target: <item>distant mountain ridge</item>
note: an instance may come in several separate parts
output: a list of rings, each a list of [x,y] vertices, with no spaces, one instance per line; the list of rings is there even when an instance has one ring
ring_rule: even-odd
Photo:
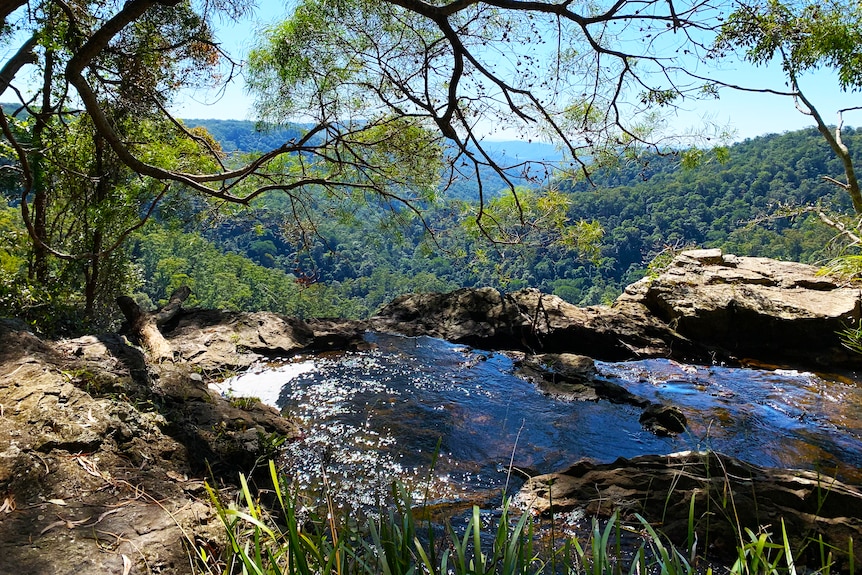
[[[306,127],[300,124],[289,127],[265,127],[248,120],[184,119],[184,123],[191,127],[203,126],[221,145],[223,150],[227,152],[251,153],[262,152],[277,148],[289,140],[299,138]],[[482,144],[499,166],[509,166],[522,164],[526,162],[557,162],[563,159],[563,154],[552,145],[546,143],[517,141],[489,141]],[[461,199],[471,199],[479,192],[475,174],[471,171],[447,190],[447,195],[452,198]],[[480,174],[485,190],[494,193],[506,189],[506,184],[498,174],[489,168],[483,168]],[[515,184],[533,188],[547,183],[511,170],[510,177]],[[531,173],[541,173],[539,169],[532,169]]]
[[[266,127],[249,120],[191,119],[183,119],[184,123],[189,126],[200,126],[206,129],[221,143],[226,151],[255,152],[265,151],[298,136],[305,127],[300,124],[290,127]],[[486,141],[482,144],[488,151],[493,152],[501,157],[520,162],[527,161],[547,161],[554,162],[563,159],[563,154],[555,146],[547,143],[516,140]]]
[[[299,125],[288,127],[266,127],[247,120],[191,119],[182,119],[188,127],[203,127],[219,142],[225,152],[231,152],[250,153],[267,151],[279,147],[289,140],[301,137],[303,130],[303,126]]]

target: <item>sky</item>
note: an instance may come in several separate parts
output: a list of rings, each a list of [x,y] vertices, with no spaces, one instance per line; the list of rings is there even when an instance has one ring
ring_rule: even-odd
[[[791,98],[774,95],[723,90],[720,99],[682,102],[682,109],[668,118],[670,132],[696,131],[707,122],[728,128],[734,141],[772,133],[780,133],[814,126],[812,119],[797,110]],[[226,119],[253,120],[252,99],[246,92],[240,76],[220,94],[196,93],[185,94],[179,99],[174,109],[178,116],[191,119]],[[252,16],[238,23],[220,23],[218,35],[230,53],[244,56],[253,45],[263,27],[275,23],[287,14],[283,0],[260,0]],[[828,123],[836,123],[838,109],[862,106],[862,94],[841,92],[833,75],[825,72],[807,74],[801,78],[802,88],[818,108]],[[755,67],[744,62],[726,68],[719,78],[736,84],[762,88],[785,89],[785,79],[779,66]],[[862,126],[862,110],[845,114],[845,126]],[[488,139],[517,139],[512,133],[504,133]]]
[[[701,101],[692,104],[691,109],[680,117],[681,121],[696,122],[703,117],[723,125],[727,124],[734,133],[734,140],[741,140],[771,133],[778,133],[815,126],[813,118],[798,111],[792,98],[769,94],[744,92],[725,89],[720,94],[720,99]],[[800,81],[801,89],[817,108],[827,123],[831,125],[838,122],[838,110],[862,105],[862,94],[841,92],[836,74],[824,71],[802,75]],[[786,79],[778,63],[765,67],[754,67],[744,62],[723,73],[720,78],[738,85],[781,90],[786,90]],[[862,110],[844,113],[844,126],[862,126]]]
[[[814,126],[813,120],[797,110],[792,99],[775,95],[723,90],[720,99],[683,102],[680,110],[668,118],[671,130],[692,131],[707,123],[728,127],[734,140],[741,140],[771,133],[780,133]],[[184,95],[174,108],[179,117],[199,119],[228,119],[253,120],[252,97],[247,94],[240,78],[221,93],[192,93]],[[862,105],[862,94],[841,92],[833,75],[822,72],[803,76],[801,82],[803,89],[820,111],[827,123],[833,124],[838,121],[838,110]],[[764,88],[783,89],[785,80],[779,67],[755,68],[744,64],[732,71],[727,71],[722,77],[737,84]],[[862,110],[849,112],[844,115],[845,126],[862,126]],[[516,136],[505,134],[500,139],[512,139]]]
[[[698,130],[706,121],[729,129],[733,140],[741,140],[769,133],[778,133],[814,126],[812,119],[800,113],[790,98],[766,94],[746,93],[723,89],[720,99],[682,102],[682,110],[668,118],[670,132],[679,133]],[[253,120],[252,97],[246,93],[241,75],[220,93],[193,92],[185,93],[177,98],[173,110],[179,117],[189,119],[226,119]],[[216,22],[217,34],[227,51],[235,56],[243,57],[254,44],[264,26],[273,24],[287,16],[286,4],[296,0],[258,0],[256,9],[250,11],[250,16],[238,23]],[[836,123],[838,109],[862,106],[862,93],[842,93],[834,76],[826,73],[804,75],[801,80],[802,87],[821,112],[828,123]],[[721,79],[742,85],[782,90],[785,86],[783,74],[778,66],[754,67],[743,63],[724,70]],[[862,110],[846,113],[844,120],[846,126],[862,126]],[[488,139],[508,140],[517,139],[516,135],[504,132]]]

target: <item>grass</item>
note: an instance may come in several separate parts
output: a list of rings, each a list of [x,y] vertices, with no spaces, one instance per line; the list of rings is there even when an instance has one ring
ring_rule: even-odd
[[[260,398],[252,396],[231,396],[229,399],[229,404],[233,407],[245,410],[250,410],[262,403]]]
[[[692,529],[686,548],[675,547],[641,515],[629,526],[615,513],[606,523],[593,519],[589,533],[583,537],[566,537],[558,541],[553,531],[543,540],[536,529],[539,520],[526,512],[516,518],[506,497],[494,522],[484,521],[479,508],[474,506],[461,529],[448,524],[442,527],[418,519],[409,493],[399,486],[393,487],[395,505],[389,510],[360,524],[355,518],[335,516],[330,505],[319,513],[303,507],[298,497],[288,493],[272,461],[269,471],[273,486],[269,509],[253,496],[245,477],[241,477],[240,501],[224,503],[216,491],[208,487],[209,495],[223,524],[228,542],[224,557],[216,558],[200,550],[197,557],[209,573],[273,575],[690,575],[712,575],[713,567],[699,567],[696,540]],[[720,570],[733,575],[798,575],[787,533],[782,522],[778,536],[763,528],[756,532],[746,528],[738,543],[736,561]],[[808,575],[832,575],[834,553],[840,552],[819,541],[821,567],[804,571]],[[641,543],[635,548],[621,544],[623,533]],[[850,575],[854,565],[850,541]]]

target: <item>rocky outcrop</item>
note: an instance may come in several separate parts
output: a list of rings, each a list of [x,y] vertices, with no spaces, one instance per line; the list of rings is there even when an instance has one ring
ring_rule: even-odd
[[[859,366],[860,359],[842,348],[836,332],[860,321],[860,291],[818,276],[812,267],[701,250],[682,253],[665,272],[632,285],[612,306],[578,307],[531,289],[504,295],[490,288],[398,297],[369,322],[303,321],[267,313],[245,314],[182,309],[160,328],[171,348],[165,362],[148,364],[140,350],[118,335],[80,338],[47,344],[19,322],[0,320],[0,572],[26,571],[35,575],[78,572],[121,573],[127,564],[142,572],[187,573],[190,544],[217,555],[222,531],[206,502],[204,477],[226,486],[272,454],[275,443],[299,431],[274,410],[253,401],[235,405],[207,387],[208,379],[265,361],[313,351],[362,348],[365,329],[438,337],[483,348],[522,350],[521,369],[548,393],[570,400],[607,399],[646,407],[641,423],[657,433],[677,433],[686,423],[672,407],[652,406],[612,383],[595,381],[592,359],[617,360],[659,356],[702,361],[743,358],[816,366]],[[687,530],[688,502],[694,497],[698,522],[734,511],[753,528],[786,517],[795,533],[822,533],[840,549],[850,535],[862,542],[859,520],[847,511],[862,508],[858,490],[811,474],[765,470],[714,455],[643,457],[606,466],[582,462],[564,473],[530,479],[522,495],[539,509],[552,484],[554,506],[579,506],[594,514],[617,508],[666,522],[662,530],[672,534]],[[717,546],[736,542],[735,531],[718,532],[711,529],[708,541]]]
[[[134,573],[188,573],[195,548],[203,548],[216,560],[224,542],[224,530],[209,504],[203,481],[208,480],[229,491],[241,473],[251,474],[259,463],[275,456],[275,445],[299,434],[295,423],[282,417],[277,410],[255,401],[232,402],[207,387],[208,378],[269,358],[360,341],[365,326],[351,322],[321,322],[315,326],[271,314],[232,314],[190,311],[179,314],[166,337],[177,354],[174,360],[148,365],[143,352],[118,335],[90,336],[48,343],[33,335],[22,322],[0,320],[0,573],[24,572],[35,575],[83,573],[123,573],[127,563]]]
[[[713,348],[721,355],[772,362],[806,363],[826,367],[841,365],[859,365],[861,357],[842,347],[837,333],[849,327],[858,327],[862,311],[862,296],[858,287],[844,285],[838,281],[818,274],[817,267],[771,259],[726,255],[717,250],[691,250],[678,255],[666,270],[656,277],[647,278],[628,287],[615,305],[643,305],[654,316],[688,339]]]
[[[289,357],[303,351],[324,351],[330,349],[354,349],[364,345],[362,336],[367,327],[361,322],[326,320],[314,320],[309,322],[268,312],[245,313],[210,310],[191,309],[181,311],[173,320],[162,328],[177,358],[182,361],[192,363],[201,371],[214,374],[228,370],[243,370],[260,361]]]
[[[674,436],[684,432],[688,424],[687,419],[683,413],[678,407],[653,403],[648,405],[639,418],[639,421],[644,428],[660,436]]]
[[[428,335],[485,348],[525,350],[534,353],[572,353],[610,361],[662,356],[691,362],[740,361],[748,359],[816,368],[854,367],[862,365],[862,356],[843,348],[837,333],[851,326],[857,327],[862,316],[862,296],[858,287],[844,286],[838,281],[818,275],[815,266],[722,254],[719,250],[691,250],[679,254],[665,271],[631,285],[611,306],[576,307],[557,297],[529,289],[506,295],[489,288],[459,290],[448,294],[419,294],[402,296],[380,310],[370,323],[374,329],[412,335]]]
[[[563,472],[537,476],[529,479],[518,494],[520,504],[541,514],[579,509],[591,517],[608,517],[617,511],[624,520],[637,523],[634,514],[640,514],[678,545],[684,546],[689,532],[689,515],[693,501],[693,519],[700,549],[731,560],[740,539],[740,529],[748,528],[755,532],[762,528],[772,533],[774,543],[781,543],[782,519],[795,552],[806,548],[810,554],[820,553],[819,546],[810,543],[822,535],[824,543],[832,545],[839,566],[847,570],[849,544],[852,537],[856,570],[862,565],[862,521],[857,510],[862,509],[862,491],[813,472],[768,470],[711,452],[698,453],[687,452],[663,456],[643,456],[602,465],[582,460]],[[814,565],[820,566],[819,557],[812,557]],[[796,557],[798,564],[803,564],[805,557]],[[743,542],[749,541],[743,531]]]
[[[203,480],[214,480],[222,488],[236,482],[240,473],[251,474],[259,463],[275,456],[275,445],[300,433],[294,422],[283,418],[277,410],[256,401],[232,402],[207,387],[209,380],[269,359],[290,356],[299,352],[363,347],[364,323],[322,320],[307,322],[270,313],[237,313],[179,309],[162,328],[173,358],[150,364],[142,351],[117,334],[84,337],[48,343],[30,333],[23,322],[0,319],[0,573],[15,572],[25,565],[27,574],[122,573],[127,560],[135,573],[188,573],[191,549],[202,547],[216,558],[225,533],[208,502]]]
[[[504,295],[492,288],[468,288],[445,294],[412,294],[399,297],[383,308],[369,322],[372,329],[411,336],[426,335],[479,347],[494,349],[516,349],[534,352],[579,354],[605,360],[621,360],[633,357],[656,357],[672,355],[674,348],[682,350],[695,349],[695,345],[679,336],[663,322],[652,316],[640,305],[623,305],[613,308],[599,306],[583,308],[569,304],[557,296],[544,294],[534,289],[527,289]]]

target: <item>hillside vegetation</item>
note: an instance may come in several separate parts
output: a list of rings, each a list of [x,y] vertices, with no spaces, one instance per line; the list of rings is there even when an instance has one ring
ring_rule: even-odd
[[[651,259],[662,253],[685,247],[717,247],[736,254],[771,257],[816,264],[837,253],[841,244],[831,242],[836,234],[812,215],[793,215],[792,208],[821,202],[833,209],[847,210],[850,206],[841,191],[821,177],[841,174],[841,166],[814,129],[749,139],[729,147],[728,160],[720,162],[707,154],[695,168],[684,169],[675,155],[651,157],[645,165],[633,163],[595,174],[592,182],[561,180],[554,183],[570,203],[568,211],[571,222],[596,220],[604,231],[597,252],[587,253],[569,247],[493,246],[455,222],[463,200],[450,198],[430,207],[426,220],[433,228],[433,234],[408,214],[370,206],[351,214],[317,212],[317,229],[298,231],[287,222],[289,205],[274,198],[239,217],[220,222],[214,219],[202,234],[176,226],[169,229],[156,226],[139,235],[133,251],[145,279],[143,291],[155,302],[180,283],[191,283],[198,305],[246,309],[264,308],[301,315],[367,316],[388,300],[404,292],[448,290],[466,286],[489,285],[505,289],[535,287],[581,305],[611,301],[625,285],[643,276]],[[212,132],[235,143],[252,141],[253,124],[232,122],[232,133]],[[850,129],[844,136],[851,150],[862,148],[862,131]]]
[[[270,310],[302,317],[320,316],[365,317],[396,296],[407,292],[448,291],[460,287],[493,286],[507,291],[531,286],[581,305],[609,302],[628,284],[643,276],[653,258],[686,247],[715,247],[741,255],[761,256],[819,264],[841,252],[843,244],[814,214],[797,209],[816,204],[847,214],[851,208],[845,194],[822,176],[840,176],[842,167],[815,129],[753,138],[729,147],[722,161],[707,151],[695,167],[685,169],[676,154],[658,155],[594,173],[591,182],[559,178],[552,182],[550,197],[522,187],[520,197],[531,210],[549,198],[564,205],[578,241],[548,245],[541,231],[528,234],[523,245],[492,244],[465,221],[476,181],[459,182],[423,206],[425,221],[395,204],[379,201],[338,201],[308,192],[301,203],[287,194],[271,195],[249,207],[228,209],[192,199],[165,202],[113,259],[132,262],[132,268],[120,266],[102,291],[101,324],[108,327],[118,317],[111,292],[135,293],[142,304],[155,306],[180,284],[193,288],[189,305],[238,310]],[[37,322],[42,310],[54,310],[40,325],[45,330],[79,330],[80,294],[71,278],[78,273],[75,260],[54,269],[58,281],[41,288],[27,280],[28,239],[16,211],[20,210],[14,186],[8,186],[0,210],[0,269],[0,315],[18,315]],[[260,132],[251,122],[203,121],[228,154],[252,153],[292,134],[291,130]],[[851,150],[862,149],[862,130],[845,130],[844,138]],[[512,210],[511,197],[504,193],[489,203],[489,209]],[[532,159],[524,148],[518,148],[519,158]],[[547,156],[547,147],[538,147],[536,154]],[[302,222],[296,220],[297,210],[305,210]]]

